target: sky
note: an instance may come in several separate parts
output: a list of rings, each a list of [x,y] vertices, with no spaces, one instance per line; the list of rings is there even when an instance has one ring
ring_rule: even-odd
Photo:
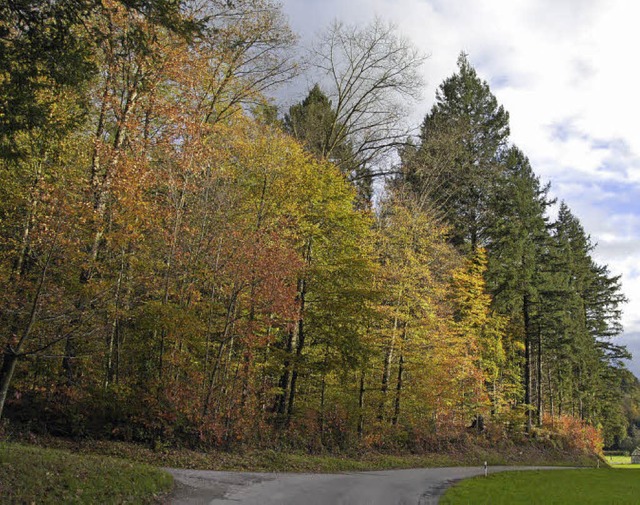
[[[426,83],[422,101],[413,110],[417,126],[434,103],[436,87],[455,71],[458,54],[464,51],[481,78],[488,82],[493,93],[510,114],[511,139],[530,159],[532,166],[543,182],[551,182],[551,195],[565,201],[597,245],[593,255],[597,262],[608,265],[613,274],[622,276],[623,290],[629,301],[624,310],[624,334],[615,341],[625,345],[635,355],[628,367],[640,378],[640,100],[637,64],[640,38],[637,22],[640,17],[640,3],[630,0],[281,0],[284,12],[304,47],[320,31],[336,19],[349,24],[365,25],[377,16],[396,25],[399,33],[410,40],[428,56],[422,70]]]

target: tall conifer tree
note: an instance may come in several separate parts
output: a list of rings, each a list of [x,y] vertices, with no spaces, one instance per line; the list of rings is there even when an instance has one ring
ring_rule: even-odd
[[[421,145],[408,165],[408,179],[420,193],[427,195],[443,212],[452,227],[451,239],[454,244],[463,250],[470,247],[473,251],[486,242],[486,234],[495,180],[501,169],[500,159],[507,143],[509,133],[508,114],[492,94],[487,83],[480,79],[464,53],[458,59],[458,72],[445,80],[438,89],[435,104],[423,123],[420,139]]]

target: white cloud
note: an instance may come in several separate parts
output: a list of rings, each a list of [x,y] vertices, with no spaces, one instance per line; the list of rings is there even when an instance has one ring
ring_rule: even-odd
[[[552,181],[552,194],[566,201],[595,241],[601,244],[595,255],[598,260],[609,265],[613,273],[623,275],[623,288],[629,299],[624,321],[628,328],[625,339],[640,351],[640,299],[640,223],[640,99],[637,92],[636,62],[640,39],[637,21],[640,17],[640,3],[623,0],[513,0],[509,1],[437,0],[284,0],[284,10],[289,14],[294,31],[310,35],[336,18],[349,23],[365,23],[376,15],[394,22],[404,34],[431,56],[424,67],[427,84],[424,103],[415,112],[415,124],[419,123],[429,109],[439,83],[454,72],[457,56],[461,50],[466,51],[481,77],[489,82],[495,95],[510,113],[512,139],[529,157],[535,170],[543,179]],[[640,372],[640,352],[636,369]]]

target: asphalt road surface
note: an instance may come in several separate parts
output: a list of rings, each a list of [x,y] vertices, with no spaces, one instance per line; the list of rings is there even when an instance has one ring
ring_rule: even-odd
[[[208,504],[261,505],[435,505],[445,489],[458,480],[484,474],[483,467],[455,467],[342,473],[336,474],[250,473],[167,469],[175,478],[177,488],[170,499],[170,504],[183,505]],[[506,467],[489,467],[489,473],[510,470],[552,469],[553,467]]]

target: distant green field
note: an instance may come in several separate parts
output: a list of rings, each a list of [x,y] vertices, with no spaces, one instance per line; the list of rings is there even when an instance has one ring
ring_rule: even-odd
[[[490,505],[580,505],[597,504],[638,505],[640,495],[640,470],[635,469],[622,471],[617,468],[534,471],[522,471],[498,473],[486,477],[478,477],[462,481],[448,490],[439,502],[444,505]]]
[[[635,468],[640,469],[640,464],[631,464],[631,456],[606,456],[605,458],[607,462],[615,468]]]
[[[629,456],[605,456],[605,458],[608,463],[612,465],[627,464],[631,464],[631,457]]]

